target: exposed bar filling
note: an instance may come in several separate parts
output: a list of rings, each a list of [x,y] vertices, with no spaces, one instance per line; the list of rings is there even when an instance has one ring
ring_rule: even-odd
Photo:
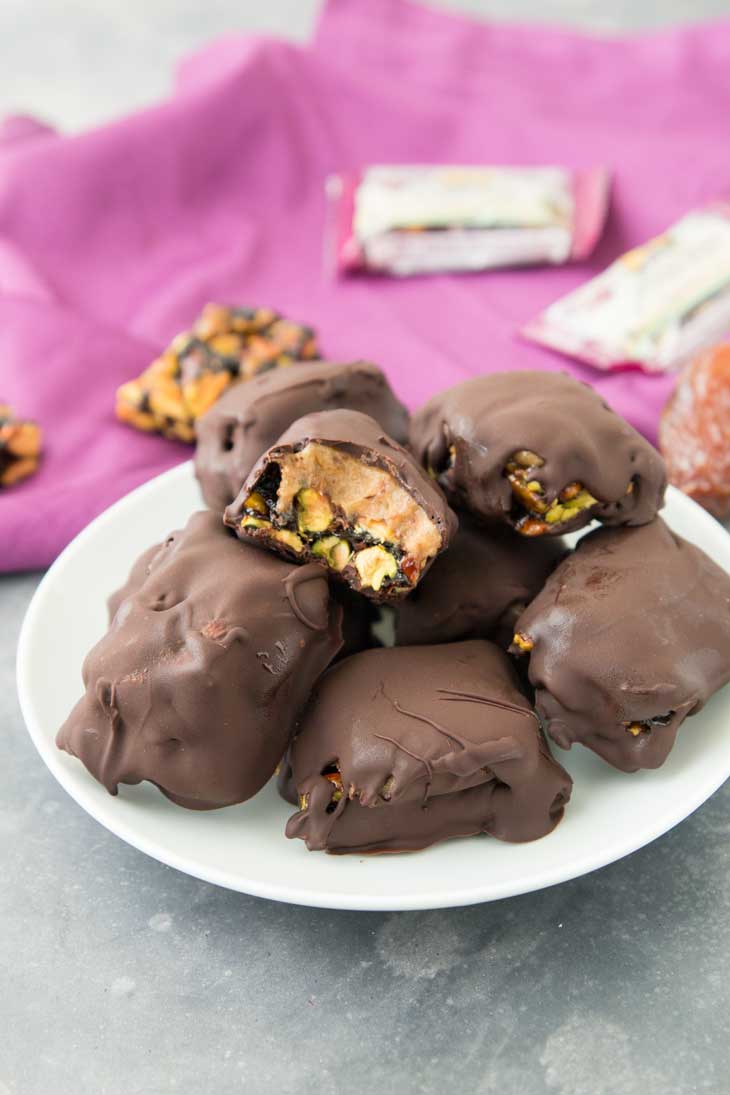
[[[330,801],[326,807],[326,813],[333,813],[337,804],[346,794],[339,768],[336,762],[332,762],[322,769],[321,775],[331,783],[333,788]],[[379,795],[385,802],[389,802],[395,780],[392,774],[387,779],[380,790]],[[299,808],[303,811],[309,807],[309,795],[299,795]],[[350,784],[346,797],[351,800],[360,796],[354,785]]]
[[[636,720],[624,722],[623,724],[627,732],[633,736],[638,737],[643,734],[650,734],[654,728],[668,726],[676,714],[673,710],[665,714],[654,717],[647,720]]]
[[[578,481],[567,484],[551,502],[547,501],[539,470],[546,462],[537,454],[528,450],[516,451],[505,467],[505,473],[513,492],[512,522],[516,530],[526,536],[538,536],[555,529],[569,524],[582,512],[598,504],[598,500]]]
[[[375,590],[396,586],[408,588],[416,584],[426,565],[441,549],[441,535],[437,527],[411,495],[388,472],[330,446],[311,441],[303,449],[282,455],[277,461],[269,463],[245,501],[240,527],[252,535],[277,541],[296,555],[310,553],[336,572],[355,576],[360,587]]]

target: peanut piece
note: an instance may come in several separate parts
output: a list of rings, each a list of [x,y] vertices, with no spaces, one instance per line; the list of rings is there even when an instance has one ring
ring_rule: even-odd
[[[295,498],[297,507],[297,524],[300,532],[323,532],[330,526],[334,517],[334,512],[327,497],[313,488],[301,488]]]

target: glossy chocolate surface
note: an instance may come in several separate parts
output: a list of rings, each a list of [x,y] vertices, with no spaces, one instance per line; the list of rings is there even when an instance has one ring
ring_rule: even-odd
[[[222,525],[219,515],[207,512],[193,515],[185,529],[172,534],[149,560],[134,567],[127,597],[118,603],[110,629],[86,658],[83,669],[85,693],[58,734],[57,745],[80,759],[109,792],[116,795],[119,783],[153,782],[174,802],[193,809],[210,809],[248,800],[269,779],[286,748],[297,717],[316,680],[341,647],[340,608],[330,598],[326,578],[320,566],[297,567],[240,542]]]
[[[287,836],[304,838],[309,848],[341,852],[405,851],[422,848],[439,840],[484,832],[508,841],[529,841],[549,833],[560,818],[570,793],[571,779],[550,756],[535,713],[520,690],[508,657],[492,644],[480,640],[444,645],[371,650],[336,664],[322,679],[302,717],[290,751],[291,781],[285,766],[279,782],[286,795],[294,785],[304,807],[287,823]]]
[[[579,741],[625,772],[660,766],[668,756],[684,718],[696,713],[716,690],[730,680],[730,577],[699,549],[673,533],[659,517],[639,529],[596,530],[582,539],[575,551],[554,571],[544,588],[518,621],[516,631],[533,646],[529,656],[529,677],[536,690],[536,706],[552,739],[564,749]]]

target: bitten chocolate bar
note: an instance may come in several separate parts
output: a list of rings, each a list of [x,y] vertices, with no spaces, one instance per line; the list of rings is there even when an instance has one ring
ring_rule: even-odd
[[[402,444],[408,437],[408,412],[395,396],[384,374],[376,365],[366,362],[344,364],[316,361],[303,368],[270,371],[228,391],[198,422],[195,470],[206,504],[213,509],[222,510],[236,498],[244,481],[259,458],[293,422],[304,415],[319,411],[346,408],[366,413],[378,421],[388,435]]]
[[[317,560],[328,567],[330,573],[373,600],[394,602],[414,589],[437,555],[447,547],[458,522],[439,487],[433,483],[408,451],[386,435],[378,422],[363,413],[344,409],[315,413],[298,419],[259,460],[246,480],[237,499],[226,509],[224,520],[243,539],[251,540],[298,561]]]
[[[319,356],[313,330],[290,321],[268,309],[230,308],[208,303],[190,331],[177,335],[166,350],[136,379],[123,384],[117,391],[116,414],[120,420],[144,431],[161,433],[169,437],[189,442],[195,440],[195,423],[229,387],[265,372]]]
[[[712,344],[730,331],[730,202],[724,201],[689,213],[662,234],[623,255],[599,275],[550,306],[522,331],[524,336],[604,370],[634,365],[652,373],[675,370],[696,352]]]
[[[451,271],[472,271],[504,266],[558,264],[588,256],[601,234],[608,206],[609,176],[602,168],[574,171],[559,167],[452,166],[444,165],[379,165],[329,178],[328,185],[335,264],[339,272],[368,271],[400,276]]]

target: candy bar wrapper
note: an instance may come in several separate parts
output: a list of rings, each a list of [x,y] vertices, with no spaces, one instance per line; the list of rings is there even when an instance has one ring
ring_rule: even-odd
[[[330,204],[330,240],[337,272],[365,271],[400,276],[455,271],[474,271],[506,266],[560,264],[589,255],[600,236],[606,216],[610,185],[608,173],[603,168],[574,171],[558,167],[531,167],[383,165],[329,177],[327,187]]]
[[[730,333],[730,201],[721,201],[687,214],[664,233],[621,256],[601,274],[549,307],[521,332],[530,339],[607,371],[636,365],[648,372],[672,372],[697,352]]]

